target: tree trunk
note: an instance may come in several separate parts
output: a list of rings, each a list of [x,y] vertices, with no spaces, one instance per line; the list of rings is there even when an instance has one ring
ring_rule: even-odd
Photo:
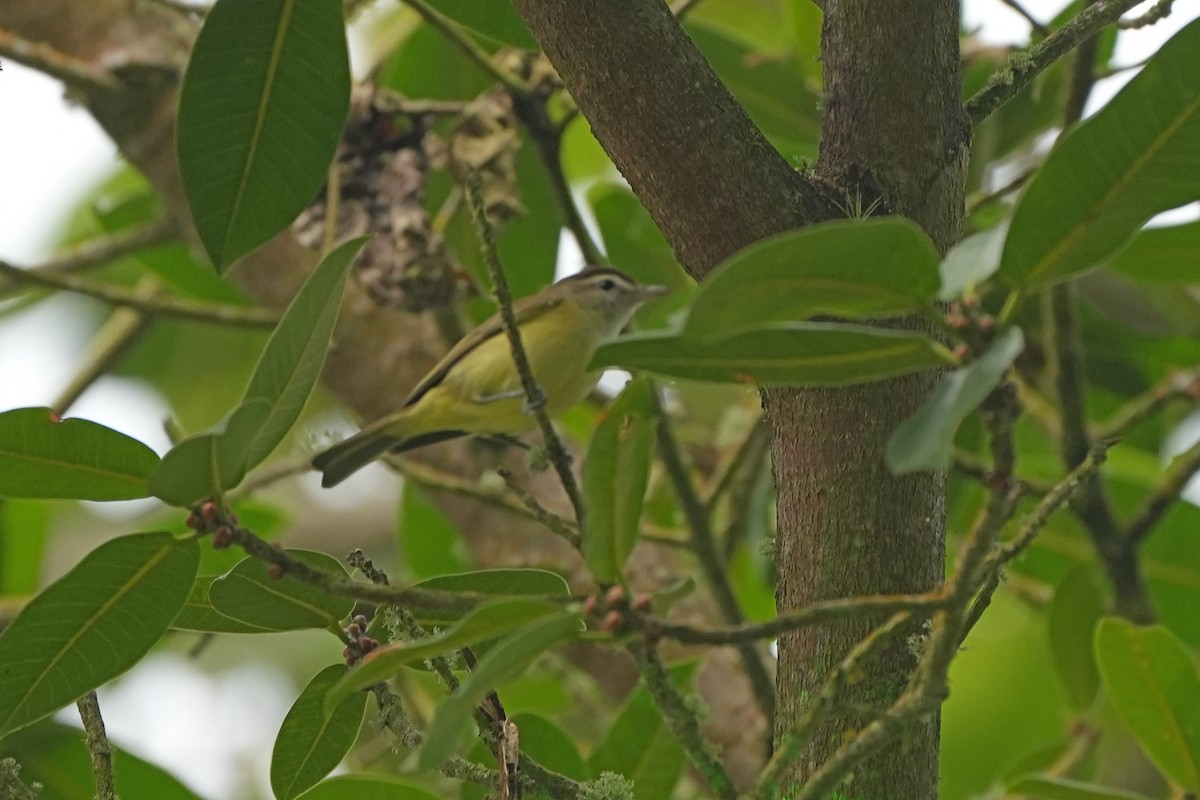
[[[767,396],[778,498],[777,603],[780,612],[824,599],[865,594],[919,592],[933,588],[944,575],[945,498],[943,477],[924,473],[895,479],[885,468],[883,455],[889,433],[927,397],[937,376],[925,374],[843,390],[773,390]],[[860,208],[878,200],[883,209],[915,219],[943,252],[961,235],[969,128],[962,110],[958,45],[959,4],[946,0],[830,0],[825,5],[822,51],[827,96],[817,173],[845,189]],[[830,671],[876,621],[811,628],[781,640],[779,648],[777,737],[789,732]],[[937,793],[938,718],[923,722],[858,769],[844,793],[855,798],[935,798]],[[884,709],[899,693],[916,660],[904,637],[897,637],[867,669],[867,675],[851,687],[847,701]],[[844,733],[868,721],[851,713],[836,714],[815,736],[792,778],[801,781],[841,745]]]

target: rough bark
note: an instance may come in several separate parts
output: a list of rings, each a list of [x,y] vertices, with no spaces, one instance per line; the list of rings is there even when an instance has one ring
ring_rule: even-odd
[[[559,72],[596,134],[685,264],[697,277],[739,248],[766,235],[830,217],[829,186],[914,218],[944,250],[958,237],[961,227],[968,127],[960,105],[957,4],[950,2],[827,2],[823,50],[828,94],[817,180],[792,174],[769,149],[662,4],[651,0],[516,0],[517,6]],[[780,611],[827,597],[928,589],[942,578],[944,561],[944,488],[940,477],[925,475],[893,480],[881,462],[887,435],[927,395],[932,378],[919,376],[846,390],[816,391],[772,390],[766,395],[779,500],[778,597]],[[777,733],[788,732],[813,688],[865,628],[840,624],[781,641]],[[852,796],[922,798],[936,795],[937,720],[932,720],[858,771]],[[901,643],[870,667],[871,700],[882,704],[898,690],[914,662]],[[840,743],[842,719],[823,730],[794,777],[799,778]]]
[[[882,464],[888,434],[925,399],[936,376],[920,375],[838,391],[771,391],[769,398],[775,472],[778,489],[777,600],[780,611],[824,599],[859,594],[926,591],[942,580],[944,567],[945,503],[943,478],[925,473],[897,479]],[[822,52],[827,95],[817,172],[868,204],[878,198],[884,208],[919,222],[943,252],[961,235],[969,129],[961,105],[958,44],[958,4],[950,0],[832,0],[825,5]],[[804,709],[804,698],[817,691],[828,672],[870,627],[869,622],[815,628],[781,641],[779,651],[780,701],[776,732],[783,735]],[[902,797],[914,800],[936,797],[938,721],[935,717],[918,725],[893,746],[869,760],[845,789],[846,796],[866,798]],[[867,675],[852,688],[850,701],[883,708],[895,696],[916,659],[901,636],[867,670]],[[815,737],[793,777],[800,780],[842,743],[844,732],[863,724],[863,719],[845,713],[832,719]]]

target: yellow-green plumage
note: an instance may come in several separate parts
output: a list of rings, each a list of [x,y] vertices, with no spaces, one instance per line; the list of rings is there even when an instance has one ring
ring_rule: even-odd
[[[369,425],[354,436],[314,457],[313,466],[323,472],[322,486],[334,486],[361,467],[390,451],[403,451],[463,434],[515,434],[535,427],[511,353],[510,342],[497,315],[467,334],[414,388],[400,410]],[[614,269],[595,269],[564,280],[514,305],[514,313],[535,380],[547,398],[547,412],[557,415],[581,400],[593,387],[599,374],[585,370],[599,343],[617,334],[644,299],[663,293],[661,287],[642,287]]]

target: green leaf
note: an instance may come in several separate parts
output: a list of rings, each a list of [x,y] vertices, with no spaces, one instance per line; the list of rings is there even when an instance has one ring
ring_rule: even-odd
[[[164,457],[149,481],[150,492],[167,503],[180,507],[189,507],[207,497],[219,496],[225,491],[238,485],[245,476],[247,452],[257,433],[270,414],[270,405],[264,400],[253,400],[243,404],[212,432],[193,436],[174,446]]]
[[[110,540],[86,556],[77,566],[34,598],[0,636],[0,735],[37,721],[130,668],[157,642],[183,605],[199,564],[199,548],[196,539],[177,540],[167,532],[131,534]]]
[[[998,270],[1009,226],[1009,220],[1004,220],[993,227],[963,239],[950,250],[939,266],[941,285],[939,299],[948,301],[957,299],[975,289]]]
[[[795,230],[755,243],[730,257],[704,282],[684,326],[684,333],[698,339],[724,338],[737,331],[775,321],[797,321],[821,314],[854,317],[894,316],[918,310],[935,299],[938,289],[938,254],[929,239],[914,223],[899,217],[870,220],[831,222]]]
[[[1095,649],[1099,670],[1114,707],[1151,760],[1163,774],[1189,792],[1200,792],[1200,675],[1189,653],[1176,636],[1162,626],[1139,627],[1117,617],[1100,620],[1096,630]]]
[[[345,697],[327,716],[323,711],[325,697],[330,688],[348,671],[344,664],[336,664],[325,668],[311,680],[295,701],[284,720],[275,741],[270,768],[270,781],[276,800],[292,800],[314,786],[339,764],[354,744],[363,720],[367,699],[367,694]]]
[[[27,783],[38,782],[44,787],[39,797],[43,800],[93,800],[96,793],[91,757],[86,745],[83,731],[47,721],[26,728],[5,738],[0,746],[0,757],[12,757],[22,766],[20,778]],[[155,800],[203,800],[165,770],[110,743],[113,753],[113,776],[117,796],[124,798],[145,798]]]
[[[438,590],[452,592],[471,592],[502,597],[527,596],[542,597],[565,596],[570,594],[570,589],[563,577],[556,573],[547,570],[523,568],[482,570],[435,577],[416,583],[413,588]],[[460,614],[447,611],[443,617],[420,616],[421,621],[439,623],[452,622],[460,618]]]
[[[1190,23],[1165,44],[1111,102],[1062,141],[1027,188],[1015,211],[999,272],[1011,284],[1026,289],[1066,280],[1106,261],[1150,216],[1200,198],[1200,71],[1200,20]]]
[[[347,775],[337,777],[320,783],[304,795],[304,800],[346,800],[350,798],[357,800],[441,800],[438,796],[424,789],[397,779],[378,776],[369,776]]]
[[[849,222],[830,222],[790,231],[750,245],[722,263],[702,285],[683,329],[686,335],[698,338],[721,338],[740,330],[777,320],[803,320],[818,314],[835,314],[841,317],[892,317],[922,308],[937,297],[937,251],[920,228],[900,216]]]
[[[1108,787],[1060,778],[1046,778],[1033,776],[1020,779],[1008,787],[1007,793],[1016,796],[1028,796],[1035,797],[1039,800],[1149,800],[1145,796]]]
[[[350,77],[342,10],[340,0],[219,0],[209,11],[192,51],[181,89],[177,127],[177,151],[182,180],[198,234],[213,264],[223,272],[233,261],[271,239],[308,205],[324,181],[348,113]]]
[[[701,341],[674,332],[656,332],[626,336],[601,346],[592,360],[591,368],[610,366],[644,370],[679,378],[749,384],[786,384],[804,386],[839,386],[866,382],[946,365],[953,359],[942,347],[923,335],[844,324],[811,322],[807,323],[772,323],[739,332],[726,338]]]
[[[273,628],[249,624],[226,616],[218,612],[213,608],[208,596],[211,585],[219,576],[203,575],[196,578],[183,607],[170,626],[174,629],[211,633],[261,633],[274,632]]]
[[[1144,229],[1131,240],[1128,246],[1106,265],[1111,269],[1137,281],[1188,284],[1200,282],[1200,221],[1181,225]]]
[[[646,379],[637,379],[628,385],[604,414],[592,437],[583,469],[583,484],[586,514],[584,549],[585,558],[596,581],[608,583],[619,581],[626,560],[640,537],[642,508],[648,483],[655,435],[656,412],[652,386]]]
[[[669,798],[685,767],[686,757],[678,742],[667,727],[661,713],[644,687],[639,686],[631,695],[603,739],[589,758],[588,765],[593,775],[608,771],[626,776],[633,781],[638,798]],[[688,682],[695,668],[694,662],[671,668],[672,679],[679,685]]]
[[[0,496],[11,497],[78,499],[102,501],[135,499],[148,496],[147,480],[159,462],[157,455],[148,447],[135,439],[99,424],[84,419],[60,419],[49,408],[20,408],[0,413]]]
[[[246,558],[227,574],[214,581],[208,590],[211,607],[218,613],[240,622],[273,631],[284,631],[314,628],[336,629],[341,620],[350,614],[354,605],[353,600],[331,594],[320,588],[285,574],[278,579],[272,578],[265,563],[255,558]],[[346,577],[346,572],[338,560],[317,551],[291,549],[288,554],[336,577]]]
[[[342,244],[325,256],[297,293],[270,337],[248,386],[244,400],[246,404],[261,400],[268,404],[269,414],[252,438],[243,470],[252,468],[263,461],[284,437],[297,420],[320,374],[336,320],[345,282],[355,258],[369,237],[358,237]]]
[[[326,709],[331,708],[355,692],[386,680],[407,664],[426,660],[479,642],[493,639],[515,630],[521,629],[547,616],[561,617],[563,613],[560,607],[543,601],[523,598],[488,602],[475,607],[457,623],[443,631],[422,639],[397,642],[382,647],[372,653],[358,666],[343,675],[326,697]]]
[[[578,615],[568,612],[562,612],[542,619],[496,644],[479,662],[477,667],[452,695],[445,699],[439,707],[426,733],[426,738],[419,751],[419,762],[422,770],[435,770],[449,757],[457,742],[461,730],[484,695],[494,687],[518,675],[543,652],[558,643],[569,638],[579,630],[580,625]]]
[[[484,37],[497,43],[525,49],[540,49],[538,44],[521,17],[509,2],[496,2],[492,0],[427,0],[428,4],[453,21]]]
[[[949,466],[956,431],[962,420],[979,406],[999,383],[1009,367],[1025,347],[1022,331],[1014,326],[1000,335],[980,358],[947,374],[918,410],[898,426],[889,439],[886,455],[887,466],[897,475],[920,470],[944,470]]]
[[[1073,570],[1059,585],[1055,591],[1049,614],[1048,630],[1051,650],[1061,680],[1072,708],[1077,712],[1083,712],[1090,708],[1099,689],[1100,679],[1092,646],[1094,629],[1104,612],[1104,596],[1090,566],[1082,565]]]
[[[50,504],[42,501],[5,498],[0,498],[0,595],[31,595],[36,593],[46,541],[50,531]]]

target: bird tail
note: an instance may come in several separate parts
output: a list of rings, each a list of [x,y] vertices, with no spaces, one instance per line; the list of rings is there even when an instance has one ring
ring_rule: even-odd
[[[404,438],[375,430],[366,429],[318,454],[312,460],[312,466],[323,473],[322,486],[326,488],[337,485],[355,472],[402,443]]]

